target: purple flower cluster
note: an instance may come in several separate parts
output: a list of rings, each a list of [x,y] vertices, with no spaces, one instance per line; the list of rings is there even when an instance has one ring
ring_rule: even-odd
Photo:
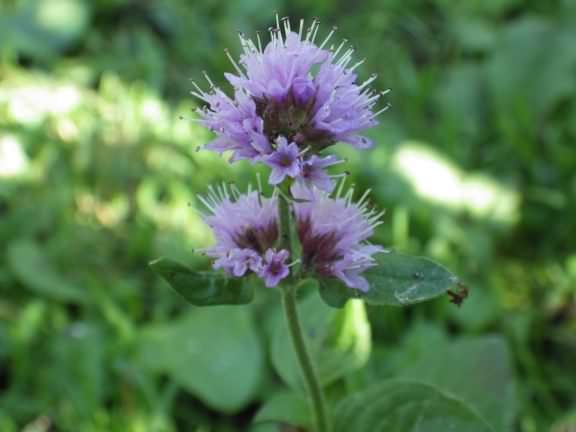
[[[302,250],[301,261],[301,271],[322,277],[337,278],[351,288],[367,291],[370,287],[360,273],[375,264],[373,254],[384,251],[381,247],[365,243],[380,222],[381,214],[369,209],[366,202],[367,192],[356,204],[352,200],[352,189],[342,197],[340,191],[332,198],[324,191],[297,184],[292,189],[296,201],[291,204]],[[203,251],[214,260],[213,268],[222,269],[232,276],[240,277],[253,272],[265,281],[266,286],[273,287],[290,274],[289,251],[276,249],[279,235],[278,224],[278,195],[267,198],[257,191],[242,194],[235,189],[222,186],[199,198],[210,212],[202,217],[212,229],[216,239],[216,245]]]
[[[265,163],[272,168],[270,183],[276,184],[289,177],[330,192],[334,184],[323,169],[339,162],[335,157],[320,157],[319,152],[337,142],[345,142],[362,149],[371,147],[372,142],[361,132],[377,124],[376,116],[387,108],[372,112],[382,93],[375,93],[368,87],[376,79],[376,75],[361,83],[357,83],[356,69],[363,61],[351,65],[353,50],[343,42],[336,46],[328,45],[335,30],[331,30],[320,46],[315,43],[320,24],[315,20],[305,31],[302,20],[297,32],[292,30],[288,19],[278,20],[276,27],[271,29],[269,42],[264,48],[259,35],[256,42],[241,35],[240,40],[243,51],[238,63],[227,53],[237,73],[225,75],[235,90],[231,98],[207,78],[210,89],[205,91],[195,84],[196,90],[192,93],[205,102],[206,106],[198,111],[201,122],[218,136],[205,147],[218,152],[232,151],[232,160],[246,159]]]

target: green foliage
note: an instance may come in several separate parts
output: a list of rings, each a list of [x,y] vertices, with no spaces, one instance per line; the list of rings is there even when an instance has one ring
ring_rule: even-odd
[[[271,423],[281,423],[303,427],[310,427],[312,418],[313,418],[308,401],[301,395],[289,392],[281,392],[270,397],[268,401],[264,404],[257,414],[254,419],[254,424]]]
[[[317,295],[313,294],[300,303],[299,308],[304,332],[308,340],[309,349],[317,367],[320,381],[326,385],[363,366],[368,359],[370,351],[370,328],[363,303],[359,301],[349,301],[342,310],[334,310],[324,305]],[[284,319],[278,319],[271,347],[271,357],[273,365],[276,371],[289,386],[304,391],[305,387]]]
[[[197,306],[208,306],[232,304],[246,304],[252,301],[254,294],[254,286],[256,281],[249,278],[231,278],[226,276],[222,273],[212,272],[195,272],[176,262],[163,258],[150,262],[150,266],[155,273],[159,275],[169,283],[171,287],[184,297],[190,303]]]
[[[372,204],[388,212],[373,241],[403,254],[430,257],[454,271],[471,290],[461,309],[450,304],[446,296],[407,308],[364,305],[349,300],[342,309],[329,309],[319,298],[303,299],[304,315],[332,407],[349,406],[344,397],[401,385],[386,380],[401,376],[410,397],[433,403],[439,411],[424,412],[432,420],[439,414],[457,422],[482,417],[494,431],[557,432],[573,427],[576,404],[575,294],[576,278],[576,164],[575,9],[573,1],[363,1],[349,7],[331,0],[316,2],[231,2],[168,0],[159,3],[122,0],[3,0],[0,9],[0,430],[151,432],[277,430],[276,422],[309,425],[279,310],[277,292],[259,287],[250,306],[199,308],[188,305],[145,265],[157,256],[168,256],[186,264],[194,277],[208,270],[207,261],[191,251],[210,245],[210,234],[195,210],[201,208],[196,197],[212,182],[235,181],[241,188],[254,180],[254,167],[228,164],[218,156],[195,149],[209,140],[211,134],[189,121],[196,102],[189,97],[189,77],[201,80],[203,68],[219,83],[230,66],[222,48],[239,53],[235,30],[252,34],[273,24],[273,9],[297,19],[320,15],[323,31],[338,25],[337,37],[348,37],[366,62],[358,71],[362,79],[377,72],[377,88],[391,88],[392,107],[372,134],[377,146],[367,153],[337,147],[359,192],[372,187]],[[329,304],[341,305],[351,292],[323,285],[321,292]],[[443,293],[450,277],[441,271],[430,293]],[[370,296],[394,301],[393,291],[377,289]],[[387,392],[373,401],[378,412],[390,399]],[[397,406],[399,421],[418,406]],[[370,411],[357,417],[373,427]]]
[[[23,285],[35,291],[39,294],[62,301],[72,301],[82,303],[85,301],[81,290],[56,272],[47,260],[46,254],[39,245],[32,241],[22,240],[11,243],[7,252],[7,256],[10,267],[14,274]]]
[[[418,336],[424,338],[421,342],[424,346],[421,355],[415,357],[408,354],[409,350],[399,353],[395,360],[397,367],[395,376],[413,380],[430,385],[445,393],[453,396],[472,407],[496,431],[506,432],[511,429],[516,406],[516,396],[508,349],[503,340],[499,337],[489,336],[452,341],[448,341],[444,338],[434,340],[434,350],[425,349],[425,345],[430,344],[430,333],[425,332]],[[479,373],[480,370],[489,370],[490,374]]]
[[[418,431],[437,432],[449,431],[490,432],[494,431],[476,413],[461,401],[439,391],[433,387],[419,383],[396,381],[391,381],[350,396],[342,401],[336,408],[335,431],[340,432],[353,430],[360,432],[382,432],[390,430],[401,432],[414,432]]]
[[[249,403],[256,392],[262,378],[263,356],[261,345],[255,333],[251,315],[247,309],[228,306],[224,306],[214,309],[195,310],[175,321],[145,326],[137,343],[136,361],[146,370],[156,373],[165,373],[178,385],[183,387],[197,396],[208,405],[225,412],[238,411]],[[174,355],[175,349],[180,354]]]
[[[366,293],[350,290],[337,280],[324,280],[320,282],[320,293],[324,301],[328,304],[335,307],[341,307],[349,298],[358,297],[373,305],[383,305],[404,306],[429,300],[446,293],[448,289],[458,283],[458,278],[440,265],[426,258],[409,256],[391,253],[377,258],[377,265],[365,272],[365,276],[370,285],[370,290]]]

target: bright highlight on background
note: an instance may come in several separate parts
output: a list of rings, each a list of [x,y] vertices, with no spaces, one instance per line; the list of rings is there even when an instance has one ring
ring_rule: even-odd
[[[477,216],[489,218],[497,221],[510,223],[516,219],[519,201],[518,193],[483,175],[468,175],[432,150],[417,142],[409,141],[403,143],[393,158],[393,167],[411,183],[418,195],[429,200],[455,209],[466,210]]]
[[[0,177],[10,177],[17,176],[23,173],[28,166],[28,159],[24,151],[20,142],[12,135],[0,136]]]

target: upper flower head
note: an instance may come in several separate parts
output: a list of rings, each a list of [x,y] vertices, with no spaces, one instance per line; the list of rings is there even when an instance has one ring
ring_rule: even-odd
[[[337,278],[343,281],[348,287],[365,291],[369,289],[368,282],[361,276],[362,272],[375,264],[373,254],[385,251],[380,247],[365,243],[378,224],[381,215],[369,209],[365,201],[366,193],[357,204],[352,201],[352,190],[344,196],[331,197],[326,192],[297,183],[292,190],[298,201],[291,204],[302,250],[301,262],[303,271],[315,274],[320,277]],[[208,196],[200,198],[211,212],[203,217],[213,230],[216,240],[216,245],[205,250],[206,254],[214,259],[214,267],[223,269],[230,274],[237,277],[253,272],[263,279],[267,286],[276,286],[280,281],[288,276],[290,271],[287,262],[290,255],[287,250],[277,250],[278,230],[277,194],[267,199],[255,191],[242,194],[222,187],[217,190],[212,189]]]
[[[268,156],[278,150],[279,137],[306,151],[302,163],[325,148],[339,141],[348,143],[358,148],[371,147],[371,141],[362,134],[364,130],[377,124],[376,116],[387,107],[377,112],[372,111],[382,93],[374,93],[368,86],[376,79],[375,74],[362,83],[358,83],[355,70],[363,61],[351,65],[353,49],[345,47],[345,42],[335,46],[328,44],[335,30],[330,31],[322,43],[315,45],[319,24],[316,19],[306,31],[301,19],[298,32],[292,31],[289,20],[284,19],[280,22],[277,18],[277,26],[270,31],[270,41],[264,48],[259,36],[255,42],[240,35],[243,52],[238,63],[228,54],[237,74],[226,73],[226,78],[234,88],[234,97],[228,96],[208,79],[210,90],[206,92],[196,85],[195,95],[206,102],[207,106],[198,110],[202,124],[214,131],[218,137],[206,147],[220,152],[231,149],[234,159],[267,160]]]

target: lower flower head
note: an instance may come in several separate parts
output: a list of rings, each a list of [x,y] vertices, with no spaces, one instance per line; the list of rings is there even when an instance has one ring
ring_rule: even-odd
[[[366,242],[380,222],[381,214],[369,209],[365,201],[367,194],[358,202],[352,202],[352,190],[343,196],[332,197],[326,192],[314,187],[309,188],[302,183],[296,183],[291,191],[297,200],[292,205],[302,252],[301,267],[303,272],[326,278],[338,278],[350,288],[368,291],[369,285],[361,273],[375,264],[373,255],[384,251],[383,247],[372,245]],[[286,250],[276,248],[279,234],[278,225],[278,195],[266,198],[254,190],[242,195],[223,186],[211,190],[208,196],[199,198],[211,212],[203,217],[214,232],[217,244],[203,251],[213,259],[214,268],[223,270],[233,276],[239,277],[251,273],[258,275],[269,288],[275,286],[291,273],[287,262],[291,254]]]

